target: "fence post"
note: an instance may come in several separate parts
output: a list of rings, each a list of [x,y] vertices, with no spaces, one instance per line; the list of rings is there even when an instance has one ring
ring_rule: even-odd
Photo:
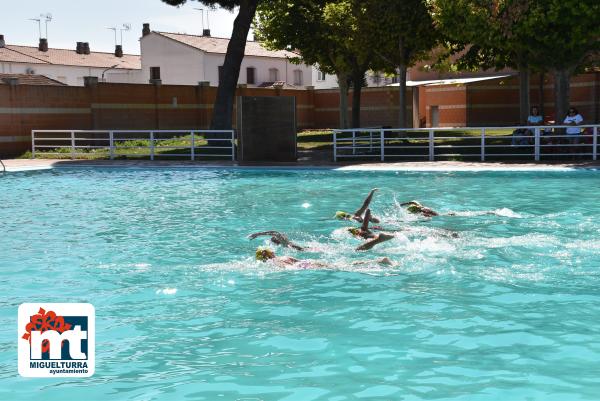
[[[593,148],[592,152],[593,156],[593,160],[597,160],[597,142],[598,126],[594,126],[593,129]]]
[[[369,142],[370,140],[370,147],[369,151],[372,152],[373,152],[373,131],[370,131],[369,134],[370,138]]]
[[[333,131],[333,150],[334,162],[337,162],[337,132],[335,131]]]
[[[152,130],[150,133],[150,159],[153,160],[154,160],[154,133]]]
[[[191,160],[194,161],[195,157],[195,138],[194,131],[192,131],[190,132],[191,136]]]
[[[380,160],[383,162],[385,158],[385,132],[382,128],[380,131]]]
[[[429,131],[429,158],[428,156],[429,161],[434,161],[434,154],[435,156],[434,147],[434,131],[435,130],[431,129]]]
[[[114,158],[114,135],[113,131],[109,131],[109,146],[110,160],[113,160]]]
[[[73,131],[71,131],[71,159],[73,160],[75,157],[75,132]]]
[[[35,159],[35,131],[33,130],[31,131],[32,135],[32,153],[31,151],[32,157],[30,158]]]
[[[352,133],[352,150],[354,156],[356,153],[356,136],[356,131],[353,130]]]
[[[480,155],[481,161],[485,161],[485,134],[486,130],[485,127],[481,129],[481,153]]]
[[[540,161],[540,128],[536,127],[534,131],[534,145],[535,161]]]
[[[235,161],[235,131],[233,130],[231,130],[231,145],[232,149],[231,160],[234,161]]]

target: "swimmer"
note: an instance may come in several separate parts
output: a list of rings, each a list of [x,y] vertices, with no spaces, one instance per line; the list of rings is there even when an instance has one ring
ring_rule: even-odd
[[[364,221],[362,216],[369,207],[375,192],[379,188],[373,188],[363,202],[362,206],[356,211],[352,214],[344,211],[337,211],[335,214],[335,218],[339,220],[354,220],[360,222]],[[374,223],[379,223],[379,219],[371,215],[370,221]]]
[[[399,206],[407,206],[407,210],[409,213],[416,214],[420,214],[425,217],[429,217],[438,216],[439,214],[433,210],[420,204],[419,202],[415,201],[411,201],[403,203]]]
[[[374,263],[384,266],[394,266],[397,264],[391,260],[387,257],[383,257],[374,261],[357,261],[352,263],[352,265],[358,266],[363,265],[371,265]]]
[[[371,219],[371,214],[370,209],[366,209],[365,217],[363,220],[360,228],[354,227],[348,228],[348,230],[353,236],[362,238],[367,239],[374,238],[375,234],[369,229],[369,222]]]
[[[375,245],[388,241],[394,238],[394,235],[389,234],[385,233],[380,233],[375,236],[358,247],[357,246],[356,251],[361,251],[368,250],[372,249]]]
[[[283,268],[290,267],[305,269],[309,269],[324,268],[327,266],[319,262],[308,260],[300,260],[289,256],[285,256],[281,257],[276,256],[274,251],[267,247],[258,247],[255,254],[256,260],[263,262],[272,262],[275,266]]]
[[[304,251],[305,248],[294,243],[290,241],[288,237],[284,234],[277,231],[265,231],[263,232],[259,232],[251,234],[248,238],[251,240],[256,238],[260,236],[271,236],[271,241],[275,244],[294,249],[300,251]]]

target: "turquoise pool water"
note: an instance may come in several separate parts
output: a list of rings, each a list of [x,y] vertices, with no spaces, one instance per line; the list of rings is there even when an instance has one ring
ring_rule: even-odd
[[[302,171],[61,169],[7,175],[0,180],[0,400],[352,400],[356,399],[423,400],[600,400],[600,173],[591,171],[555,172],[476,172],[453,173]],[[96,307],[96,374],[88,379],[27,379],[17,376],[17,305],[30,301],[91,302]],[[371,187],[381,188],[371,206],[386,228],[397,230],[395,239],[367,253],[353,252],[358,243],[342,230],[347,224],[330,219],[336,210],[355,210]],[[248,241],[249,232],[277,228],[312,250],[304,253],[278,249],[279,254],[324,261],[330,268],[318,270],[284,270],[252,260],[253,252],[265,239]],[[420,220],[403,212],[396,204],[414,198],[441,212],[457,211],[457,215]],[[368,261],[388,255],[396,266],[382,267]]]

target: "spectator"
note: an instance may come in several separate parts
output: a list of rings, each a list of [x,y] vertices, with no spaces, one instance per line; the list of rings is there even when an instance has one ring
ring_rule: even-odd
[[[575,126],[579,125],[583,122],[583,118],[578,112],[576,108],[570,107],[568,113],[568,114],[565,118],[563,123],[566,125],[575,125]],[[576,136],[581,135],[581,129],[577,127],[567,127],[566,132],[567,136],[570,136],[568,142],[572,144],[578,143]]]
[[[530,129],[518,129],[513,132],[512,145],[528,145],[532,144],[531,138],[527,137],[534,137],[534,132]],[[527,119],[527,125],[532,126],[543,125],[543,116],[540,115],[538,106],[534,106],[531,108],[531,112]]]

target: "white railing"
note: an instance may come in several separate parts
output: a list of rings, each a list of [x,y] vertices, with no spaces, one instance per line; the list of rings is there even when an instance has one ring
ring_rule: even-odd
[[[151,161],[161,157],[184,157],[194,160],[205,158],[224,158],[235,160],[236,139],[234,130],[32,130],[31,138],[32,154],[32,159],[39,153],[46,155],[70,155],[71,160],[83,156],[106,157],[112,159],[122,157],[149,157]]]
[[[422,158],[433,162],[437,158],[472,157],[485,161],[487,157],[513,157],[532,158],[537,162],[543,157],[568,156],[590,156],[592,160],[597,160],[599,125],[584,125],[576,126],[582,133],[570,135],[562,132],[567,128],[573,128],[575,126],[555,125],[551,126],[472,127],[448,128],[364,128],[333,130],[333,141],[334,161],[344,158],[373,158],[383,161],[395,158],[417,160]],[[517,135],[504,132],[518,130],[524,130]],[[497,131],[504,131],[499,135]]]

